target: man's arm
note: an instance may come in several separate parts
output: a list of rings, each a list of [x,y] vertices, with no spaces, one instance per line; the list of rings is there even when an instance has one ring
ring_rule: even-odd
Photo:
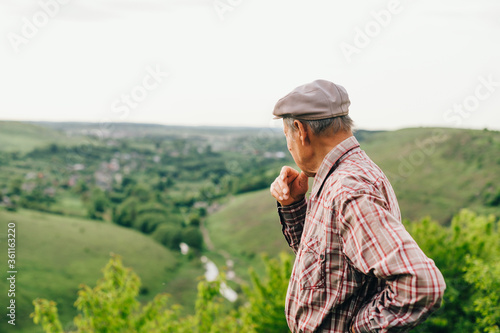
[[[301,237],[307,209],[307,203],[305,199],[305,195],[308,189],[308,178],[303,172],[299,172],[290,167],[286,166],[281,169],[280,174],[271,185],[270,190],[271,194],[278,202],[278,211],[280,218],[283,233],[288,243],[295,253],[297,253]]]
[[[339,208],[340,229],[345,253],[355,267],[365,274],[374,276],[386,282],[385,288],[362,307],[353,320],[352,331],[356,333],[373,332],[396,332],[412,328],[425,319],[440,306],[445,287],[445,283],[442,275],[432,260],[426,257],[398,219],[390,214],[383,198],[367,193],[356,193],[345,200]]]
[[[296,254],[299,247],[303,229],[305,219],[307,210],[307,204],[306,199],[303,199],[297,203],[287,206],[282,206],[278,201],[278,212],[280,219],[283,234],[289,245]]]

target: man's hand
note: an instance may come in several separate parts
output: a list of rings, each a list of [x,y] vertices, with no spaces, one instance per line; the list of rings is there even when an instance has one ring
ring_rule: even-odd
[[[288,166],[284,166],[281,171],[280,174],[271,185],[270,190],[273,197],[283,206],[287,206],[297,202],[303,199],[308,189],[308,178],[303,172],[299,172]]]

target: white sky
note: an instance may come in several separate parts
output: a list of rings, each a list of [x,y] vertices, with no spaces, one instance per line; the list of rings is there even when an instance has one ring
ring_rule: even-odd
[[[58,11],[45,23],[41,3],[56,3],[63,0],[0,0],[0,119],[67,121],[125,121],[180,125],[277,126],[270,115],[276,101],[297,86],[321,77],[345,86],[351,98],[351,115],[360,129],[390,129],[421,126],[437,126],[500,129],[500,0],[401,0],[385,26],[378,24],[373,13],[385,10],[395,1],[324,0],[65,0],[67,4],[48,7]],[[169,74],[159,85],[148,79],[151,91],[140,96],[143,79],[149,74],[147,68],[160,70]],[[354,44],[358,31],[371,27],[368,46]],[[360,46],[349,62],[341,50],[341,43]],[[140,102],[133,108],[129,107],[120,98],[135,91]],[[220,16],[214,4],[232,6]],[[33,22],[39,26],[35,32],[26,27]],[[452,107],[465,104],[461,113]],[[18,41],[16,53],[13,41]],[[494,84],[481,83],[490,80]]]

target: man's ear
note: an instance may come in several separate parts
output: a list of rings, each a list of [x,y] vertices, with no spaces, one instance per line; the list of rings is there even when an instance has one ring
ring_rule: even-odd
[[[299,120],[295,120],[294,123],[295,130],[299,132],[299,138],[302,145],[309,145],[310,141],[310,128]]]

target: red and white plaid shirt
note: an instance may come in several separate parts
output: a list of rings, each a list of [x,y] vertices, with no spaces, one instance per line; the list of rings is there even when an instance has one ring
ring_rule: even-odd
[[[324,159],[315,177],[310,197],[292,205],[278,208],[284,236],[296,254],[296,258],[287,293],[286,308],[286,318],[292,332],[335,332],[340,333],[353,332],[405,332],[427,318],[429,314],[439,308],[445,287],[444,279],[432,260],[425,255],[405,229],[401,222],[400,212],[395,194],[387,178],[378,166],[359,148],[359,144],[353,136],[334,147]]]

